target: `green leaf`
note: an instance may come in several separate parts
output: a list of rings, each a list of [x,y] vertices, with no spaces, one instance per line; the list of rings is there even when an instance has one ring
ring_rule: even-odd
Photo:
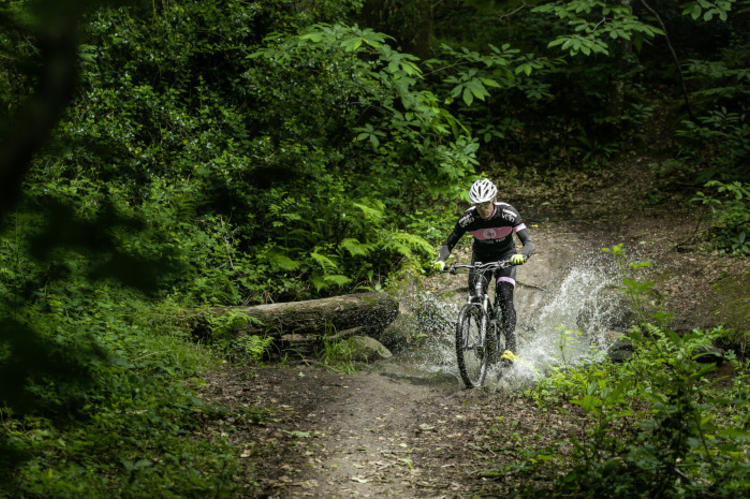
[[[325,275],[323,278],[325,282],[338,286],[343,286],[352,282],[350,278],[346,276],[336,274],[338,275]]]
[[[307,40],[311,41],[315,43],[321,42],[323,38],[323,34],[316,32],[312,32],[314,33],[310,33],[304,34],[299,36],[299,39],[303,40]]]
[[[498,82],[490,78],[486,78],[482,77],[484,78],[480,78],[480,79],[485,86],[489,87],[500,88],[501,86]]]
[[[275,268],[280,269],[286,271],[292,271],[296,270],[301,266],[301,262],[292,259],[282,253],[270,253],[267,257],[270,264]]]
[[[669,330],[665,331],[665,332],[667,336],[671,341],[673,343],[676,345],[679,345],[683,343],[682,339],[680,337],[676,332]]]
[[[382,43],[376,40],[375,40],[368,38],[364,38],[363,41],[368,45],[374,48],[378,49],[382,47]]]
[[[484,100],[484,97],[490,95],[488,93],[479,79],[473,79],[465,83],[466,87],[470,89],[473,95],[480,100]]]
[[[338,266],[332,259],[327,256],[314,251],[314,252],[310,253],[311,258],[322,267],[324,271],[333,270],[338,268]]]
[[[346,238],[341,241],[340,246],[344,249],[348,251],[352,256],[365,256],[369,254],[371,250],[368,245],[360,243],[357,239],[353,238]]]
[[[403,70],[407,75],[411,76],[416,75],[421,75],[421,71],[418,66],[411,62],[405,61],[401,64],[402,71]]]
[[[403,256],[409,258],[413,258],[413,248],[427,255],[431,254],[433,250],[432,244],[421,237],[416,235],[398,231],[399,232],[392,232],[386,241],[384,245],[387,249],[395,251]]]
[[[310,277],[310,281],[316,290],[318,292],[329,287],[329,283],[326,282],[324,278],[321,274],[315,274]]]
[[[468,106],[470,106],[473,102],[474,97],[472,92],[471,91],[468,87],[464,87],[462,96],[464,103]]]
[[[345,40],[341,43],[341,47],[348,52],[354,52],[362,45],[363,41],[361,38],[352,38]]]
[[[373,207],[363,203],[354,202],[356,203],[352,203],[355,207],[360,209],[365,217],[370,221],[374,222],[378,222],[384,217],[383,207]]]

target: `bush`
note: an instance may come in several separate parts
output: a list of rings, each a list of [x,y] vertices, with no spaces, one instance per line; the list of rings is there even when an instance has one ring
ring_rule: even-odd
[[[713,246],[726,253],[739,256],[750,256],[750,184],[737,181],[726,183],[714,180],[706,183],[705,187],[713,191],[710,195],[699,191],[693,201],[709,206],[714,217],[715,224],[710,228],[710,239]]]
[[[609,363],[593,364],[558,372],[529,393],[539,404],[552,403],[557,405],[562,398],[580,407],[584,412],[580,419],[585,428],[583,438],[573,440],[572,468],[555,477],[553,494],[557,496],[616,497],[652,496],[667,497],[730,497],[742,494],[750,478],[750,467],[745,459],[750,447],[750,408],[743,402],[750,393],[746,372],[738,371],[729,384],[712,375],[716,365],[702,360],[713,343],[724,334],[721,328],[710,330],[696,330],[680,335],[664,327],[645,322],[628,334],[634,348],[632,359],[620,364]],[[641,296],[649,290],[630,278],[624,278],[626,290],[631,296],[637,309]],[[730,351],[725,358],[736,368],[741,368]],[[625,257],[619,244],[612,252],[619,257]]]

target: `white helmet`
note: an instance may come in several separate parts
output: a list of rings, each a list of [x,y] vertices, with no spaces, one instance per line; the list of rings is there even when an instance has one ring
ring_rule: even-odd
[[[475,182],[471,187],[469,193],[470,201],[474,204],[479,204],[488,202],[494,200],[498,191],[495,185],[489,179],[483,179]]]

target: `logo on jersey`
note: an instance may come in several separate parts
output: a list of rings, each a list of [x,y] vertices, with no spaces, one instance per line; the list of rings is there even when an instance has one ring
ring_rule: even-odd
[[[459,222],[458,222],[461,227],[465,227],[469,225],[470,223],[474,221],[473,215],[469,214],[468,214],[459,219]]]
[[[511,222],[515,220],[516,215],[515,213],[511,211],[506,209],[502,209],[502,218],[506,220]]]
[[[499,242],[501,241],[512,233],[512,227],[506,226],[499,226],[501,227],[485,228],[481,228],[471,231],[471,234],[477,239],[481,241],[494,242]]]

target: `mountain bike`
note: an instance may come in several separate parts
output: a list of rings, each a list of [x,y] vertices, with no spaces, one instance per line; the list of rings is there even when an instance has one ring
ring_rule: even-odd
[[[489,297],[489,287],[486,283],[485,271],[507,268],[512,265],[508,260],[488,263],[475,262],[473,265],[457,264],[450,265],[448,272],[456,275],[459,269],[474,269],[478,274],[473,292],[470,290],[468,301],[460,310],[456,327],[456,351],[458,367],[462,380],[467,388],[481,387],[485,380],[488,365],[496,362],[502,358],[506,358],[510,352],[504,351],[505,341],[504,335],[498,334],[500,327],[500,311]]]

